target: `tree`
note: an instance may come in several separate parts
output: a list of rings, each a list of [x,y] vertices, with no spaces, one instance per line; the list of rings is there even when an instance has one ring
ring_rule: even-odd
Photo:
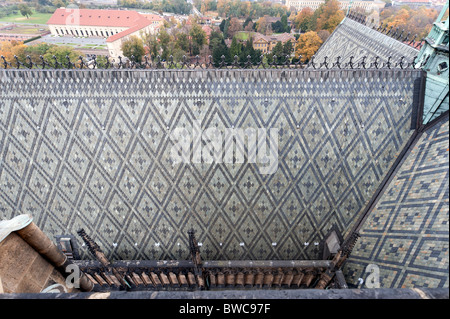
[[[227,37],[229,38],[233,38],[235,34],[243,29],[241,24],[237,18],[233,17],[234,18],[231,18],[229,26],[227,30]]]
[[[171,38],[167,31],[164,29],[162,29],[159,33],[158,37],[159,41],[159,45],[161,50],[162,50],[161,55],[161,59],[164,60],[168,60],[169,56],[172,54],[170,48],[169,44],[171,43]]]
[[[226,19],[222,20],[220,25],[219,26],[220,30],[223,34],[225,38],[228,38],[228,29],[230,24],[230,20],[232,19],[228,18],[230,19]]]
[[[325,42],[328,37],[330,36],[330,32],[326,30],[321,30],[317,32],[317,35],[321,38],[322,42]]]
[[[0,56],[4,56],[7,62],[13,62],[13,58],[14,56],[12,52],[13,42],[7,41],[0,41]],[[3,60],[0,60],[0,63],[3,63]]]
[[[281,33],[285,32],[285,29],[282,23],[280,22],[282,21],[277,21],[274,23],[272,23],[272,31],[275,33]]]
[[[177,34],[176,37],[175,44],[176,42],[176,47],[186,52],[189,51],[189,39],[187,34],[185,33],[181,33],[181,32]]]
[[[41,62],[40,55],[44,56],[47,52],[54,45],[50,45],[45,43],[38,43],[40,44],[31,45],[26,47],[25,51],[25,55],[29,55],[33,63],[39,63]]]
[[[55,8],[65,7],[67,4],[67,0],[53,0],[52,2],[53,6],[57,7]]]
[[[143,57],[145,53],[145,48],[144,50],[143,42],[139,37],[135,36],[131,36],[130,38],[126,40],[122,43],[121,48],[123,55],[131,60],[133,60],[136,62],[141,62]],[[134,55],[134,59],[132,58]]]
[[[217,32],[212,32],[210,37],[210,41],[209,44],[211,52],[212,52],[213,64],[217,67],[219,66],[222,60],[222,56],[226,57],[225,58],[224,60],[226,63],[230,63],[232,59],[231,59],[228,47],[226,46],[223,35],[221,33]]]
[[[322,41],[315,31],[310,31],[306,33],[301,35],[300,36],[295,49],[295,55],[297,59],[300,55],[302,56],[301,61],[306,62],[310,60],[313,55],[317,52],[322,43]]]
[[[398,28],[401,33],[401,30],[405,30],[403,34],[407,35],[409,32],[411,37],[417,34],[419,39],[425,37],[429,32],[439,13],[434,9],[429,9],[425,7],[421,7],[415,10],[412,9],[406,6],[401,7],[393,7],[385,8],[380,14],[381,24],[394,29]]]
[[[314,13],[312,9],[308,7],[307,7],[303,9],[295,16],[293,23],[294,22],[295,29],[300,30],[304,32],[310,31],[312,27],[312,21]]]
[[[53,64],[54,62],[53,56],[55,56],[58,63],[65,65],[67,64],[67,61],[66,56],[68,56],[70,61],[73,63],[73,62],[78,60],[79,56],[83,56],[82,52],[77,51],[70,47],[66,46],[53,46],[44,54],[44,59],[54,66]]]
[[[193,55],[197,55],[199,54],[202,47],[207,42],[206,37],[206,33],[198,24],[194,23],[189,33],[190,36],[192,40],[192,47],[191,54]]]
[[[286,56],[286,55],[291,56],[291,55],[294,50],[293,43],[292,44],[291,40],[288,40],[283,46],[283,55]]]
[[[19,4],[18,8],[22,16],[24,16],[28,19],[33,13],[32,9],[29,6],[25,4]]]
[[[282,33],[283,32],[290,32],[290,28],[288,24],[288,18],[286,14],[281,17],[281,21],[280,21],[282,25],[283,29]]]
[[[265,17],[260,17],[257,22],[257,26],[256,28],[257,32],[264,34],[266,34],[267,29],[268,31],[269,25],[270,25]]]
[[[255,24],[251,21],[244,27],[244,31],[250,32],[254,30],[255,26]]]
[[[283,45],[281,41],[278,41],[272,51],[272,60],[274,55],[275,56],[277,57],[275,61],[274,62],[278,64],[280,63],[284,63],[285,59],[285,56],[283,52]]]
[[[321,4],[318,9],[314,12],[313,17],[313,21],[312,25],[313,25],[315,31],[326,30],[332,33],[337,26],[343,19],[345,16],[344,12],[340,8],[340,3],[336,0],[326,0],[325,3]]]
[[[230,46],[230,47],[229,51],[232,58],[234,58],[235,55],[238,56],[240,55],[242,48],[242,44],[238,42],[236,37],[233,37],[232,42]]]
[[[242,26],[244,29],[251,23],[253,26],[253,22],[250,16],[248,16],[244,22]]]
[[[253,47],[253,39],[254,38],[250,37],[249,38],[242,47],[241,52],[239,55],[239,61],[243,62],[247,62],[247,57],[250,56],[250,60],[253,64],[257,64],[260,60],[260,57],[262,53],[260,50],[255,50]]]
[[[145,47],[147,55],[148,53],[153,61],[159,54],[160,49],[160,45],[158,40],[156,36],[154,35],[148,35],[145,41],[146,47]]]
[[[266,17],[262,17],[258,19],[256,29],[257,32],[267,35],[271,35],[273,31],[272,28],[272,23],[270,23]]]

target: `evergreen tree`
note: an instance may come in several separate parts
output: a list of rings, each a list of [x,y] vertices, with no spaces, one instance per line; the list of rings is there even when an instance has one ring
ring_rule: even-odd
[[[250,61],[252,64],[256,64],[260,62],[261,51],[259,50],[255,50],[253,47],[253,41],[252,37],[248,37],[250,38],[245,42],[245,44],[242,48],[241,52],[239,56],[239,61],[242,63],[246,63],[248,60],[247,56],[250,56]]]
[[[287,15],[283,15],[281,18],[281,23],[283,30],[282,32],[290,32],[290,28],[288,24],[288,19]]]
[[[233,37],[231,45],[229,50],[230,52],[230,56],[234,59],[235,54],[237,56],[241,55],[240,54],[242,49],[241,50],[242,46],[241,43],[239,43],[236,37]]]
[[[243,24],[243,29],[245,29],[245,28],[249,23],[253,22],[251,18],[252,17],[247,17]]]

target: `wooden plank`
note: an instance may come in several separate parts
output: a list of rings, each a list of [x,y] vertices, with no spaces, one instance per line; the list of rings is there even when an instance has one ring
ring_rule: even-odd
[[[136,282],[134,280],[131,276],[127,274],[127,275],[124,276],[125,279],[128,283],[132,289],[136,288],[137,286]]]
[[[93,283],[96,285],[100,285],[99,284],[90,274],[86,273],[85,272],[86,277]]]
[[[187,279],[185,275],[181,273],[179,273],[178,276],[178,281],[181,287],[187,287],[188,285]]]
[[[217,286],[220,287],[224,287],[225,285],[225,277],[223,273],[219,272],[217,275]]]
[[[298,287],[300,287],[301,284],[304,276],[304,273],[301,272],[295,275],[294,276],[291,284],[294,285]]]
[[[272,284],[274,286],[281,286],[282,278],[283,280],[284,274],[282,273],[278,273],[274,276]]]
[[[190,286],[196,286],[197,284],[196,279],[195,281],[195,276],[190,272],[188,272],[187,276],[188,282]]]
[[[140,286],[144,286],[144,282],[143,281],[137,273],[133,272],[132,275],[133,280],[135,281],[136,285]]]
[[[215,275],[210,273],[209,276],[210,287],[214,287],[212,288],[216,287],[217,283],[216,282],[216,277]]]
[[[234,287],[235,281],[235,275],[231,273],[229,273],[225,275],[226,281],[226,286],[230,287]]]
[[[156,273],[152,272],[150,274],[150,278],[152,279],[153,283],[156,288],[160,288],[162,285],[160,280],[159,279],[159,278]]]
[[[306,287],[309,287],[311,283],[315,276],[312,272],[308,272],[304,277],[302,283],[306,285]]]
[[[170,284],[170,282],[167,276],[167,275],[162,272],[159,275],[159,277],[163,286],[169,286]]]
[[[141,277],[143,281],[146,286],[153,286],[154,288],[154,285],[150,277],[144,272],[142,274],[141,272]]]
[[[261,288],[263,286],[264,278],[264,273],[260,272],[256,274],[255,279],[255,286],[259,288]]]
[[[238,286],[243,287],[244,285],[244,274],[241,272],[239,272],[236,276],[235,281],[235,285]]]
[[[121,287],[122,287],[122,285],[118,279],[113,273],[111,276],[108,277],[113,281],[114,285],[114,286]]]
[[[200,288],[203,288],[205,285],[203,277],[199,275],[197,275],[197,279],[198,285]]]
[[[274,275],[270,273],[268,273],[264,275],[264,281],[263,285],[266,287],[271,287],[274,277]]]
[[[171,285],[175,287],[179,287],[179,283],[177,277],[173,272],[169,272],[168,277]]]
[[[93,276],[98,283],[102,286],[109,286],[107,282],[97,273],[93,274]]]
[[[247,273],[246,275],[245,273],[244,279],[245,277],[244,282],[245,286],[250,287],[252,287],[254,284],[255,279],[255,275],[252,273]]]
[[[294,276],[292,273],[293,272],[288,272],[284,277],[281,283],[282,287],[283,286],[291,287],[290,286],[293,280]]]
[[[114,286],[115,284],[112,279],[111,276],[104,272],[102,272],[101,275],[105,280],[109,286]]]

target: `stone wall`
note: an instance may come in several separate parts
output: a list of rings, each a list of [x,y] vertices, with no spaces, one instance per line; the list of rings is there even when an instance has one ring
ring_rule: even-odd
[[[0,70],[0,218],[7,219],[22,213],[31,214],[36,224],[51,238],[57,235],[73,234],[82,227],[98,242],[110,259],[188,259],[187,232],[191,227],[195,229],[204,259],[320,259],[319,244],[332,228],[346,234],[355,222],[412,134],[411,124],[412,110],[417,108],[421,75],[419,70],[170,70],[156,71],[116,70]],[[277,170],[274,174],[262,175],[259,163],[228,163],[174,164],[170,161],[171,133],[175,128],[186,127],[190,133],[195,121],[200,121],[202,129],[214,127],[221,132],[230,128],[278,128]],[[81,258],[92,258],[81,246]]]

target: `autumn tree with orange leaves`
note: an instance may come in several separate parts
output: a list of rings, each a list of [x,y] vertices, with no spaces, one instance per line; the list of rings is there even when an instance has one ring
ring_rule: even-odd
[[[314,12],[311,8],[307,7],[306,7],[296,14],[296,15],[293,19],[294,28],[298,30],[304,31],[308,31],[311,30]]]
[[[339,1],[335,0],[327,0],[324,4],[320,5],[320,6],[314,13],[313,21],[316,23],[312,26],[315,31],[326,30],[332,33],[342,20],[345,16],[344,12],[340,9],[340,5]],[[318,17],[315,20],[314,17]]]
[[[26,57],[25,49],[28,47],[22,43],[24,42],[18,41],[1,41],[0,44],[0,56],[4,56],[7,62],[15,62],[15,60],[14,56],[18,57],[21,62],[25,61]],[[2,60],[0,62],[3,62],[3,58]]]
[[[295,48],[295,55],[297,59],[301,55],[301,62],[308,62],[311,58],[317,51],[323,42],[316,32],[310,31],[300,35]]]
[[[389,7],[384,9],[380,14],[381,24],[389,29],[398,29],[399,31],[404,30],[404,36],[409,32],[411,36],[417,35],[419,40],[426,37],[430,31],[434,22],[438,16],[438,12],[434,9],[430,9],[425,7],[420,7],[416,9],[412,9],[406,5],[401,7]]]

